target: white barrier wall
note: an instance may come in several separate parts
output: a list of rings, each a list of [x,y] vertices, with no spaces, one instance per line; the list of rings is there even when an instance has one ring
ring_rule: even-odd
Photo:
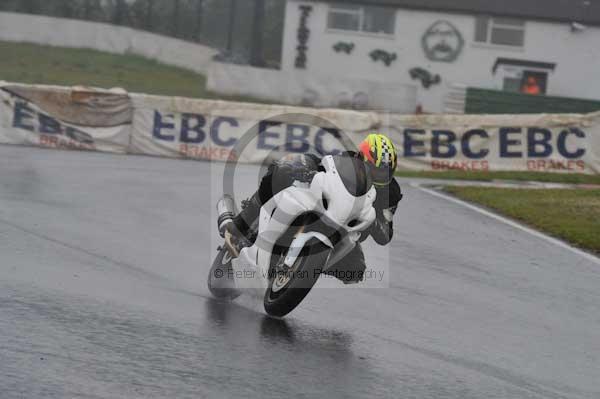
[[[118,54],[132,53],[156,60],[166,64],[177,66],[207,75],[212,58],[218,52],[209,47],[134,29],[107,24],[77,20],[8,12],[0,12],[0,41],[27,42],[45,45],[79,48],[88,48]]]
[[[311,152],[323,155],[351,149],[368,133],[375,131],[389,134],[397,146],[400,168],[411,170],[546,171],[600,174],[600,113],[584,115],[434,115],[413,116],[331,109],[320,109],[130,94],[98,90],[0,84],[0,143],[36,145],[46,147],[68,148],[217,161],[237,160],[248,163],[259,163],[291,154]]]
[[[213,62],[209,69],[207,84],[208,89],[215,92],[228,95],[244,95],[280,103],[300,105],[315,107],[329,107],[351,109],[383,110],[393,112],[410,114],[414,113],[417,105],[417,87],[413,85],[364,79],[339,78],[334,75],[309,73],[301,70],[289,71],[251,67],[252,66]]]

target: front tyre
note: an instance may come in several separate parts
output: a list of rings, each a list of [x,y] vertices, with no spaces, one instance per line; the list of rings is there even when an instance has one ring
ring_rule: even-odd
[[[291,269],[284,273],[275,270],[270,277],[268,288],[264,297],[264,308],[269,315],[277,317],[284,317],[298,306],[314,286],[326,264],[331,250],[328,246],[316,239],[310,239],[302,251],[300,256]],[[280,261],[282,262],[286,255],[281,255]]]

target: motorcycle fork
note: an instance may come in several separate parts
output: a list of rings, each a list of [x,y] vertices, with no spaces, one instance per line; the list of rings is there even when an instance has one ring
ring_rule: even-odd
[[[287,255],[287,250],[283,253],[279,254],[277,260],[273,262],[271,268],[274,268],[276,271],[285,273],[286,272],[287,272],[289,268],[285,265],[284,261]],[[291,240],[289,244],[293,243],[296,238],[305,231],[306,227],[305,225],[302,225],[294,232]],[[288,249],[289,251],[289,246]]]

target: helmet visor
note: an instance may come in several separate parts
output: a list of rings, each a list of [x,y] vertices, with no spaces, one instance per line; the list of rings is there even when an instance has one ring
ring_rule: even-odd
[[[377,186],[384,186],[389,185],[393,177],[393,171],[390,167],[386,166],[377,167],[371,163],[367,163],[373,182]]]

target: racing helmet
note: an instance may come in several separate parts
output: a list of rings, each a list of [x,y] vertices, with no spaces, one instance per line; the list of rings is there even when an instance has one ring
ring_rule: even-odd
[[[397,167],[397,154],[395,146],[391,140],[383,134],[374,133],[368,135],[366,139],[358,145],[359,154],[367,164],[371,174],[375,186],[387,186],[392,180]]]

